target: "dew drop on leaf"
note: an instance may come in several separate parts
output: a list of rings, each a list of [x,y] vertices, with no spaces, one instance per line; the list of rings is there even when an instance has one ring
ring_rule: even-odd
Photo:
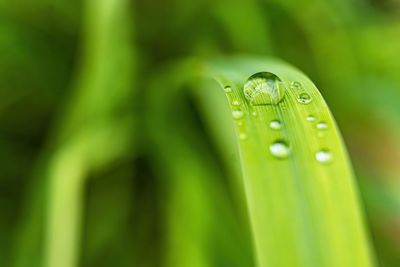
[[[232,113],[233,118],[236,120],[242,119],[243,117],[243,111],[239,110],[233,110]]]
[[[333,161],[333,157],[331,152],[327,150],[319,150],[315,155],[316,160],[321,163],[324,164],[328,164],[332,162]]]
[[[282,123],[280,121],[276,120],[272,120],[270,123],[270,125],[269,125],[271,129],[276,130],[280,130],[282,127]]]
[[[312,102],[312,100],[311,96],[307,93],[304,92],[304,93],[299,94],[297,98],[298,102],[302,104],[308,104]]]
[[[261,72],[253,75],[248,79],[244,86],[244,94],[247,100],[253,105],[265,105],[278,104],[284,98],[285,90],[281,81],[275,74],[267,72]]]
[[[231,104],[234,106],[240,106],[241,104],[239,100],[233,100]]]
[[[270,145],[270,152],[275,158],[282,159],[286,159],[290,154],[290,149],[288,145],[285,141],[279,140]]]
[[[300,82],[295,81],[291,83],[291,88],[297,90],[301,90],[302,88],[302,86]]]
[[[316,127],[318,128],[316,129],[323,130],[327,130],[328,128],[328,124],[325,122],[319,122]]]
[[[224,89],[225,92],[228,93],[232,92],[232,87],[230,86],[225,86]]]
[[[311,115],[310,115],[309,116],[308,115],[306,119],[308,120],[306,121],[313,122],[317,119],[313,116]]]

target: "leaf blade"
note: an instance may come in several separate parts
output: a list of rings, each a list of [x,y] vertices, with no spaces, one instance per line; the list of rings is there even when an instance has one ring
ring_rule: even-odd
[[[317,88],[304,74],[285,64],[274,60],[264,60],[237,58],[212,63],[207,72],[212,74],[223,87],[230,86],[233,92],[227,93],[232,113],[240,109],[244,118],[237,120],[236,129],[239,146],[241,157],[247,198],[256,246],[259,266],[373,266],[373,259],[368,240],[352,171],[343,142],[332,115]],[[242,89],[248,77],[260,72],[269,72],[277,75],[286,89],[283,101],[276,105],[253,106],[247,101]],[[289,143],[291,156],[284,160],[276,159],[267,149],[279,139]],[[279,132],[270,128],[269,123],[273,120],[279,120],[284,124]],[[306,92],[313,100],[306,105],[299,103],[299,95]],[[300,93],[292,87],[293,82],[300,82],[302,88]],[[316,117],[316,122],[311,122],[306,119],[310,115]],[[333,160],[329,163],[329,155],[333,155]]]

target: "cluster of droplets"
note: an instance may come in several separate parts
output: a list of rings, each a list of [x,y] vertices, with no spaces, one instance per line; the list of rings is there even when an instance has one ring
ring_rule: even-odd
[[[300,82],[294,81],[296,82],[292,82],[290,87],[294,90],[297,96],[297,101],[302,104],[304,104],[306,105],[311,103],[312,102],[312,98],[306,91]]]
[[[246,132],[242,129],[244,125],[243,119],[244,117],[244,113],[241,107],[242,104],[239,98],[232,97],[233,89],[231,86],[228,85],[224,87],[224,91],[227,95],[231,105],[233,108],[232,112],[232,116],[236,123],[240,128],[239,135],[240,140],[246,140],[247,136]]]
[[[244,86],[244,95],[247,100],[252,106],[269,105],[276,105],[280,103],[284,98],[286,90],[280,78],[274,74],[269,72],[261,72],[253,75],[247,80]],[[279,139],[271,144],[269,148],[271,155],[278,159],[283,159],[287,158],[290,154],[290,148],[287,142]],[[270,122],[269,126],[271,129],[277,131],[282,129],[282,123],[278,120],[274,120]],[[255,118],[258,114],[257,111],[254,109],[251,113]]]
[[[323,164],[328,164],[333,162],[333,155],[331,151],[327,149],[321,149],[315,153],[315,160],[320,163]],[[318,131],[318,136],[322,136],[325,131],[329,129],[328,123],[324,121],[319,121],[319,122],[315,124],[315,127]],[[313,123],[317,120],[315,116],[311,115],[310,115],[306,117],[306,120],[311,123]]]
[[[290,153],[290,148],[289,143],[282,139],[278,139],[270,145],[269,150],[272,156],[278,159],[285,159],[289,157]],[[275,130],[273,131],[278,131],[282,129],[282,122],[279,120],[275,119],[275,120],[270,121],[269,125],[270,129]]]
[[[232,110],[232,116],[236,122],[239,127],[242,128],[242,127],[244,124],[243,122],[244,112],[239,108]],[[240,129],[239,136],[240,140],[245,140],[247,139],[247,135],[245,131],[243,129]],[[238,105],[235,101],[231,103],[233,104],[231,105],[236,106],[240,106],[240,101]]]
[[[306,91],[301,83],[297,81],[295,81],[290,84],[290,88],[294,91],[297,97],[297,101],[301,104],[302,104],[306,105],[311,103],[313,99],[312,98],[308,92]],[[315,153],[315,157],[316,161],[322,164],[328,164],[332,162],[333,160],[333,154],[327,149],[321,149]],[[315,124],[315,127],[318,131],[318,136],[322,137],[325,130],[326,132],[329,128],[328,124],[324,121],[319,121],[319,122]],[[317,120],[316,116],[310,115],[306,117],[307,121],[314,124]]]
[[[252,106],[267,105],[277,105],[282,101],[285,95],[285,88],[280,78],[274,74],[269,72],[261,72],[253,75],[248,79],[244,86],[244,95],[247,100]],[[244,123],[243,121],[244,113],[241,107],[242,102],[238,99],[232,99],[232,94],[233,90],[231,86],[226,86],[224,89],[225,93],[229,96],[231,105],[233,108],[232,115],[236,123],[239,127],[239,136],[240,140],[245,140],[248,138],[246,133],[243,129]],[[289,157],[291,153],[291,151],[289,143],[283,139],[278,139],[269,146],[269,153],[277,159],[285,159]],[[300,82],[295,81],[290,84],[290,87],[295,93],[297,100],[300,104],[307,105],[311,103],[313,99]],[[321,149],[315,153],[315,160],[322,164],[328,164],[332,162],[334,158],[331,152],[327,149]],[[327,123],[323,121],[314,124],[317,120],[316,116],[310,115],[306,117],[307,121],[315,125],[315,127],[319,132],[319,136],[322,136],[323,132],[329,129],[329,127]],[[282,128],[282,122],[276,119],[269,122],[269,128],[275,131],[280,131]],[[249,113],[254,117],[258,116],[258,112],[254,109]]]

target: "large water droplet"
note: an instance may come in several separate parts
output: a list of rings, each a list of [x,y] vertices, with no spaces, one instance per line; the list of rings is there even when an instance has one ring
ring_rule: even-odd
[[[233,118],[236,120],[242,119],[243,117],[243,111],[239,110],[233,110],[232,113]]]
[[[308,104],[312,102],[312,100],[311,96],[307,93],[304,92],[304,93],[299,94],[297,98],[298,102],[302,104]]]
[[[290,154],[290,149],[287,143],[281,140],[279,140],[270,145],[270,153],[275,157],[279,159],[286,159]]]
[[[253,105],[259,105],[278,104],[284,98],[285,90],[281,81],[275,74],[267,72],[261,72],[251,76],[247,81],[244,86],[244,94],[247,100]]]
[[[315,155],[316,160],[321,163],[324,164],[328,164],[332,162],[333,160],[333,156],[331,152],[327,150],[319,150]]]
[[[282,128],[282,124],[281,122],[277,120],[274,120],[270,122],[270,128],[274,130],[280,130]]]

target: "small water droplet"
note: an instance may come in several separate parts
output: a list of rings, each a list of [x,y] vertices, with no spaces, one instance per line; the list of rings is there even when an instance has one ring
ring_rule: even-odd
[[[299,103],[304,104],[308,104],[312,102],[312,100],[311,96],[307,93],[304,92],[304,93],[299,94],[297,99]]]
[[[270,128],[274,130],[279,130],[283,127],[282,126],[281,122],[277,120],[274,120],[270,122]]]
[[[295,81],[291,83],[291,88],[298,90],[300,90],[302,87],[301,83],[297,81]]]
[[[253,111],[252,114],[255,118],[258,114],[256,111]]]
[[[247,138],[247,134],[245,133],[240,133],[239,136],[240,140],[246,140]]]
[[[281,81],[279,77],[272,73],[266,72],[261,72],[251,76],[247,81],[244,86],[244,94],[247,100],[253,105],[262,105],[277,104],[282,101],[285,93],[285,90]]]
[[[237,123],[238,126],[242,126],[243,125],[243,121],[241,120],[240,119]]]
[[[328,128],[328,124],[325,122],[319,122],[316,127],[318,128],[316,129],[323,130],[327,130]]]
[[[317,119],[313,116],[311,115],[310,115],[306,118],[308,120],[306,121],[313,122]]]
[[[290,154],[290,149],[288,145],[285,141],[279,140],[270,145],[270,153],[275,157],[279,159],[286,159]]]
[[[332,162],[333,160],[333,156],[331,152],[327,150],[319,150],[315,155],[316,160],[321,163],[324,164],[328,164]]]
[[[233,106],[240,106],[241,104],[239,100],[233,100],[232,103]]]
[[[234,110],[233,112],[232,110],[232,115],[235,120],[238,120],[243,118],[243,111],[239,110]]]
[[[232,87],[230,86],[225,86],[224,89],[225,92],[228,93],[232,92]]]

